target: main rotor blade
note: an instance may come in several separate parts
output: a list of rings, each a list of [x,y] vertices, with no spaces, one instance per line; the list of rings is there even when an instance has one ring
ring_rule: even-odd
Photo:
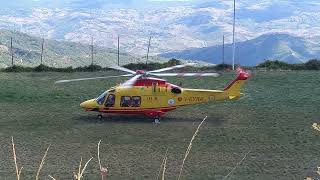
[[[158,76],[165,77],[216,77],[221,76],[217,73],[150,73],[148,74]]]
[[[139,74],[135,76],[130,79],[124,83],[120,85],[120,87],[124,87],[131,88],[142,75],[140,74]]]
[[[109,68],[117,70],[122,71],[133,74],[134,74],[135,76],[136,72],[126,68],[119,66],[113,66],[109,67]]]
[[[164,68],[156,70],[150,71],[148,72],[153,73],[162,72],[171,70],[181,68],[188,66],[192,66],[196,64],[197,63],[189,63],[187,64],[177,65],[175,66]]]
[[[62,80],[56,81],[55,84],[64,83],[74,82],[79,81],[91,80],[102,79],[114,78],[119,77],[129,77],[134,75],[131,74],[125,74],[127,75],[112,76],[99,77],[83,78],[76,79]]]

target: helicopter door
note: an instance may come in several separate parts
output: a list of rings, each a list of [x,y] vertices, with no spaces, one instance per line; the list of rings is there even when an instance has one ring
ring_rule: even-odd
[[[108,107],[114,107],[115,101],[115,95],[114,94],[110,94],[107,99],[105,103],[105,106]]]

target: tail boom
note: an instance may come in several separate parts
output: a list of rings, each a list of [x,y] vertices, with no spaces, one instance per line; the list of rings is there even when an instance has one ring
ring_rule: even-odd
[[[185,89],[185,88],[181,91],[183,92],[181,97],[179,97],[177,102],[177,106],[182,106],[196,104],[200,104],[204,103],[220,101],[229,100],[234,100],[239,99],[244,94],[239,91],[249,77],[249,73],[245,71],[242,70],[238,72],[238,76],[223,90],[217,90],[195,89]]]

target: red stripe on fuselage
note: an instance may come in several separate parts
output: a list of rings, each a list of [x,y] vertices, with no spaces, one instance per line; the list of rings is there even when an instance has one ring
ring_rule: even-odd
[[[121,114],[135,114],[151,116],[160,116],[168,112],[176,109],[178,107],[168,107],[164,108],[151,108],[133,109],[87,109],[87,111],[95,111],[103,113]]]

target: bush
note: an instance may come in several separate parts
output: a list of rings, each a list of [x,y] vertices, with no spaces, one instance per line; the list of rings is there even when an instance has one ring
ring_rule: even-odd
[[[124,67],[133,70],[145,70],[149,71],[172,66],[179,65],[181,64],[181,61],[176,59],[172,59],[167,62],[161,63],[154,63],[154,62],[146,64],[147,63],[132,63],[122,66]]]
[[[51,68],[51,71],[56,72],[69,72],[67,73],[75,72],[75,68],[74,70],[72,66],[68,66],[70,67],[62,68]]]
[[[228,64],[219,64],[213,68],[218,71],[228,70],[232,69],[232,65]]]
[[[182,64],[181,63],[181,61],[173,58],[172,59],[165,63],[162,64],[166,64],[164,65],[169,67],[170,66],[174,66]]]
[[[89,71],[100,71],[104,69],[101,67],[101,66],[93,64],[90,64],[92,65],[82,67],[78,67],[74,69],[74,71],[78,71],[82,72]]]
[[[257,67],[260,68],[272,69],[276,69],[289,70],[294,69],[294,65],[286,63],[281,61],[276,60],[274,61],[269,60],[265,61],[265,62],[258,65]]]
[[[169,67],[163,64],[157,63],[147,63],[149,64],[141,63],[131,63],[129,64],[123,66],[123,67],[133,70],[148,70],[148,71],[157,69],[166,67]]]
[[[15,65],[14,66],[8,67],[4,69],[4,72],[30,72],[34,69],[30,67],[26,67]]]
[[[305,62],[305,68],[308,70],[320,70],[320,61],[315,59],[311,59],[313,60],[309,60],[306,64]]]
[[[41,64],[42,65],[36,66],[37,67],[33,68],[33,71],[39,72],[43,72],[52,71],[54,68]]]
[[[274,61],[269,60],[262,63],[255,67],[260,68],[273,69],[290,70],[320,70],[320,61],[315,59],[312,59],[305,63],[295,64],[289,64],[278,60]]]
[[[72,66],[64,68],[60,68],[50,67],[42,64],[33,68],[15,65],[1,70],[1,71],[8,72],[49,72],[47,71],[56,72],[82,72],[105,71],[112,70],[109,68],[104,68],[98,65],[93,64],[88,66],[73,68]],[[276,60],[274,61],[268,60],[254,67],[246,67],[246,69],[259,68],[265,68],[269,70],[320,70],[320,61],[316,59],[312,59],[305,63],[297,64],[288,64],[288,63]],[[153,70],[183,64],[178,59],[172,59],[167,62],[161,63],[147,63],[149,64],[141,63],[132,63],[122,66],[132,70],[144,70],[149,71]],[[228,64],[219,64],[215,66],[196,67],[190,66],[183,69],[186,71],[202,72],[205,71],[223,71],[232,69],[232,65]]]

